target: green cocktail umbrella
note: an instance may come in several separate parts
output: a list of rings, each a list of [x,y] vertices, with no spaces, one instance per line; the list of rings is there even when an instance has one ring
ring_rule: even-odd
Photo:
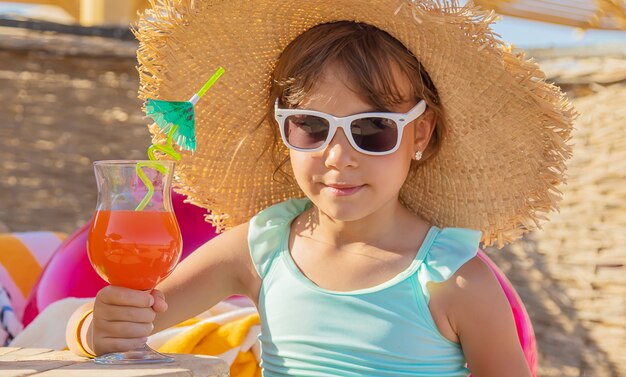
[[[198,101],[225,71],[221,66],[215,73],[204,85],[199,92],[193,95],[189,101],[170,101],[154,99],[147,99],[146,104],[146,115],[153,119],[155,123],[164,133],[169,133],[174,127],[173,139],[183,150],[196,151],[195,120],[194,106]]]
[[[166,145],[162,145],[156,144],[149,147],[148,152],[150,160],[156,160],[154,153],[155,150],[167,154],[176,160],[180,160],[180,154],[175,151],[172,144],[175,142],[182,148],[193,152],[196,148],[195,125],[195,120],[194,107],[197,102],[225,71],[221,66],[203,86],[198,93],[194,94],[189,101],[169,101],[153,99],[147,99],[146,104],[146,115],[152,118],[157,126],[168,135]],[[136,169],[138,176],[146,186],[148,191],[135,210],[139,211],[143,210],[153,196],[154,189],[151,182],[142,170],[144,167],[157,170],[164,174],[167,172],[166,167],[156,161],[150,161],[143,163],[138,163]]]

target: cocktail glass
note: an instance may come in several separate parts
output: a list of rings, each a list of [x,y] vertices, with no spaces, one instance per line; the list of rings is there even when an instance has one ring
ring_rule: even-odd
[[[164,161],[116,160],[118,161],[95,161],[94,166],[98,190],[98,199],[95,213],[88,236],[87,248],[90,261],[97,273],[110,284],[137,290],[151,291],[155,286],[172,272],[178,261],[182,250],[182,237],[172,206],[170,191],[174,168],[174,161]],[[94,362],[102,364],[124,364],[173,362],[173,358],[157,352],[145,344],[141,347],[131,351],[106,354],[96,358]]]

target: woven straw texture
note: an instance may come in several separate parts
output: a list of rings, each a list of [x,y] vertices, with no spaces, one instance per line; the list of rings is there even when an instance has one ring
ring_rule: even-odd
[[[425,66],[440,94],[449,131],[438,156],[421,166],[417,173],[410,175],[401,192],[401,199],[414,211],[437,226],[456,226],[483,230],[483,243],[502,246],[537,226],[538,221],[555,208],[560,197],[557,187],[563,179],[564,162],[571,154],[568,143],[574,112],[559,90],[543,81],[544,76],[536,64],[510,52],[489,30],[494,15],[471,8],[460,8],[456,2],[383,0],[369,1],[328,0],[324,1],[248,0],[222,1],[167,1],[157,4],[141,18],[136,34],[140,42],[138,56],[142,98],[188,99],[217,67],[224,66],[226,73],[196,108],[198,149],[195,154],[185,153],[177,168],[177,183],[180,191],[190,197],[193,202],[212,211],[209,220],[221,229],[247,221],[253,214],[270,205],[302,194],[295,184],[273,179],[274,166],[268,153],[262,152],[272,142],[271,123],[266,120],[270,73],[282,49],[298,35],[317,24],[341,20],[365,22],[387,31],[407,46]],[[163,137],[152,127],[156,142],[163,142]]]

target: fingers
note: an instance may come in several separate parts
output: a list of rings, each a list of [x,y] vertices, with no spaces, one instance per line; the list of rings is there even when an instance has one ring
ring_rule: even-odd
[[[103,325],[106,325],[106,337],[111,338],[127,339],[142,338],[147,338],[150,334],[154,328],[152,323],[144,323],[122,322],[109,322]],[[97,332],[101,323],[99,324],[94,324],[94,328]]]
[[[94,311],[94,317],[92,323],[92,341],[93,349],[98,355],[106,353],[131,350],[139,347],[143,345],[154,328],[152,322],[143,322],[113,321],[102,318],[103,316]],[[145,321],[151,317],[154,317],[154,313],[150,308],[141,309],[133,308],[128,313],[127,317],[131,317]],[[147,312],[152,314],[145,314]]]
[[[155,311],[150,308],[140,308],[119,306],[107,305],[96,305],[95,310],[95,318],[110,322],[121,322],[144,323],[152,323],[156,317]]]
[[[123,352],[136,349],[142,346],[147,342],[147,338],[100,338],[98,342],[94,342],[94,352],[98,355],[114,352]]]
[[[101,341],[102,339],[113,338],[127,339],[138,338],[143,338],[149,336],[154,328],[153,323],[155,316],[155,312],[149,308],[116,307],[114,306],[102,306],[95,309],[92,323],[93,329],[94,341]]]
[[[154,305],[153,303],[152,308],[155,312],[159,313],[164,312],[167,310],[168,306],[165,300],[165,298],[162,292],[158,290],[154,289],[151,293],[154,299]]]
[[[153,323],[157,313],[168,309],[161,291],[140,291],[114,286],[109,286],[100,290],[96,297],[92,324],[91,343],[96,354],[131,350],[142,346],[154,329]]]
[[[109,305],[126,306],[142,308],[151,307],[154,303],[154,298],[148,291],[141,291],[115,286],[107,286],[99,291],[97,295],[97,301],[99,301],[103,304]]]

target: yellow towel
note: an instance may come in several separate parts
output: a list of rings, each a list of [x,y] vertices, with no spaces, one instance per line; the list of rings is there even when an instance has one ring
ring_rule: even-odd
[[[182,327],[181,331],[167,339],[158,349],[159,352],[170,353],[182,353],[201,354],[215,356],[222,356],[227,353],[237,353],[231,364],[231,377],[261,377],[261,369],[258,364],[257,357],[251,344],[257,342],[256,337],[258,335],[260,319],[256,312],[224,323],[218,323],[195,318],[184,322],[176,327]]]

